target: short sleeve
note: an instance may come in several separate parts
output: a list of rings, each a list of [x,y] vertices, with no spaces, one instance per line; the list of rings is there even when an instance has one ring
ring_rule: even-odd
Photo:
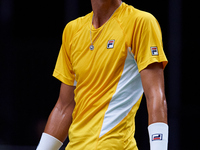
[[[60,50],[57,60],[55,68],[53,74],[53,76],[62,82],[68,85],[72,86],[76,86],[75,75],[74,71],[73,73],[72,61],[71,63],[70,52],[70,44],[72,36],[72,27],[71,23],[68,23],[63,32],[62,40],[62,44]]]
[[[154,16],[148,13],[145,13],[140,19],[139,23],[138,23],[136,28],[137,30],[135,34],[134,33],[135,38],[134,36],[133,46],[134,44],[133,53],[135,54],[135,58],[138,66],[139,72],[146,68],[149,65],[156,62],[162,62],[163,64],[163,69],[164,69],[168,62],[163,49],[162,36],[161,30],[159,24]]]

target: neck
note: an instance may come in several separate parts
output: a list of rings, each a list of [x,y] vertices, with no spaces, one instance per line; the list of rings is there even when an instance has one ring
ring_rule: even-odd
[[[110,17],[116,9],[120,6],[121,2],[121,0],[91,0],[92,7],[94,15],[93,19],[93,23],[92,21],[94,27],[97,28],[98,28],[104,24]]]

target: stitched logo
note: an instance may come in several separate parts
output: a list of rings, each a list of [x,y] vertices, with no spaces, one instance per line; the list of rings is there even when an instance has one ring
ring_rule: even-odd
[[[163,136],[163,134],[153,134],[152,137],[152,141],[158,140],[162,140]]]
[[[115,40],[109,40],[107,45],[107,49],[113,49],[114,48],[114,44]]]
[[[158,48],[156,47],[151,47],[151,51],[153,56],[159,55],[158,52]]]

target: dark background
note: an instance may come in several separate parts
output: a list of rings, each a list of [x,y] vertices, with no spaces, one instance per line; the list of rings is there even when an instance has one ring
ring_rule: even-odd
[[[52,77],[52,74],[61,44],[62,32],[66,24],[71,20],[84,15],[91,11],[91,5],[89,0],[85,1],[81,0],[61,0],[57,1],[37,0],[0,0],[0,145],[17,145],[36,146],[38,143],[48,116],[57,100],[59,92],[60,82]],[[157,18],[161,26],[163,34],[163,41],[165,52],[168,58],[169,62],[165,70],[166,95],[168,103],[168,114],[170,130],[169,145],[169,150],[182,150],[195,149],[200,147],[198,143],[199,127],[198,123],[200,112],[198,102],[199,83],[197,70],[198,60],[198,49],[200,41],[199,23],[198,23],[200,16],[198,4],[192,1],[170,0],[125,0],[123,1],[139,9],[150,12]],[[147,124],[148,119],[145,98],[143,98],[141,106],[136,117],[136,139],[140,150],[149,150]],[[24,147],[24,149],[31,149],[31,147]],[[0,149],[10,149],[4,147]]]

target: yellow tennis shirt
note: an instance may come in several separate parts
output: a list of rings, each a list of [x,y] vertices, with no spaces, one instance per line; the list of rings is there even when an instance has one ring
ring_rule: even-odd
[[[56,65],[53,75],[62,82],[71,86],[76,86],[75,93],[75,99],[76,105],[73,114],[73,121],[69,130],[69,141],[66,150],[137,150],[136,142],[134,138],[135,128],[135,116],[140,104],[143,93],[143,89],[139,72],[144,69],[150,64],[156,62],[163,62],[163,69],[167,65],[167,60],[163,50],[161,30],[157,21],[151,14],[137,9],[124,3],[119,7],[106,24],[97,29],[91,26],[93,12],[68,23],[64,30],[62,44]],[[94,41],[94,50],[89,49],[91,44],[90,35],[90,27],[92,35],[92,41]]]

